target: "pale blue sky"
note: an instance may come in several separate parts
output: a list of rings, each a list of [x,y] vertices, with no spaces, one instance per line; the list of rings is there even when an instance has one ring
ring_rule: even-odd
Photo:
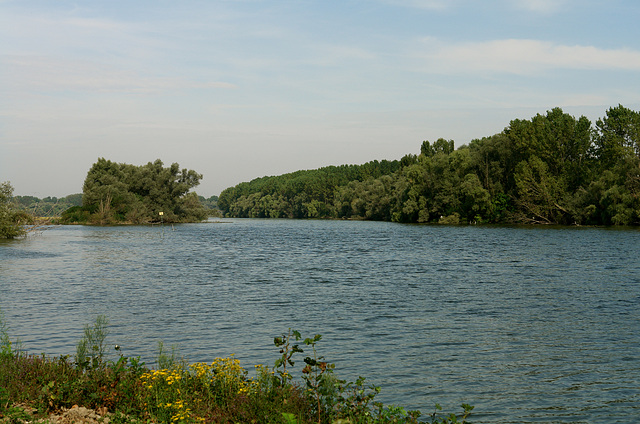
[[[418,153],[422,140],[454,139],[457,146],[502,131],[512,118],[529,118],[557,106],[575,116],[585,115],[593,121],[618,104],[640,111],[640,2],[636,0],[469,0],[269,1],[251,0],[65,1],[0,0],[0,181],[11,181],[17,195],[59,196],[80,192],[88,169],[99,157],[139,165],[158,159],[200,172],[205,176],[196,191],[207,197],[242,181],[304,169],[384,159],[399,159],[407,153]]]

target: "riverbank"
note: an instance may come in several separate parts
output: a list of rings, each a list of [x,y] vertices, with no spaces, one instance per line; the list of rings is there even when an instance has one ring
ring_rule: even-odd
[[[374,400],[381,388],[366,383],[362,377],[352,382],[341,380],[335,372],[335,365],[324,361],[316,348],[322,337],[318,335],[303,339],[299,332],[292,329],[273,340],[279,355],[273,366],[256,365],[253,378],[235,357],[217,358],[211,363],[187,363],[173,348],[169,355],[159,346],[156,369],[148,367],[138,359],[121,356],[116,360],[107,360],[105,339],[108,333],[106,317],[99,316],[94,325],[85,327],[85,336],[80,340],[74,360],[70,356],[50,357],[43,355],[30,355],[12,347],[4,324],[0,331],[0,423],[135,423],[277,423],[294,424],[317,423],[381,423],[418,423],[422,414],[418,411],[408,411],[398,406],[386,406]],[[472,407],[465,405],[461,422],[453,415],[431,414],[430,423],[464,422]],[[304,361],[305,366],[295,365],[305,352]]]

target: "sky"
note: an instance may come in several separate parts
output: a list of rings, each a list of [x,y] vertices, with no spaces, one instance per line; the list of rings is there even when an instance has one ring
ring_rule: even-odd
[[[173,162],[204,175],[195,191],[206,198],[238,183],[260,177],[332,165],[360,164],[373,160],[392,160],[419,153],[422,140],[454,139],[456,147],[500,132],[514,119],[528,119],[556,107],[576,117],[585,116],[594,122],[617,104],[640,111],[640,2],[636,0],[141,0],[55,0],[0,0],[0,182],[9,181],[17,194],[44,197],[81,193],[85,175],[98,158],[139,165],[161,159],[167,167]]]

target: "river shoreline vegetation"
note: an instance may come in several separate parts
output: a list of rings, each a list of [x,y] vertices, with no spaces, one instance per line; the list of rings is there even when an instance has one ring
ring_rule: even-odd
[[[455,149],[453,140],[422,141],[419,154],[407,154],[399,160],[376,160],[360,165],[329,166],[313,170],[302,170],[277,176],[266,176],[225,189],[220,195],[206,199],[191,190],[200,183],[202,175],[192,170],[180,169],[177,163],[165,168],[161,160],[138,166],[100,159],[89,169],[81,194],[41,199],[30,196],[12,196],[13,189],[8,182],[2,183],[0,198],[0,238],[14,238],[25,234],[25,225],[37,223],[36,217],[58,224],[86,224],[97,225],[199,222],[210,216],[241,218],[354,219],[415,223],[466,224],[496,223],[501,224],[616,225],[640,226],[640,113],[619,105],[611,108],[594,124],[583,115],[578,119],[556,108],[528,119],[515,119],[500,133],[472,141]]]
[[[26,225],[33,224],[34,219],[31,214],[17,208],[13,200],[13,188],[8,181],[0,183],[0,239],[12,239],[26,234]]]
[[[335,366],[318,354],[317,345],[323,338],[319,335],[303,339],[300,333],[292,329],[273,340],[279,356],[273,366],[257,365],[252,378],[235,357],[217,358],[211,363],[188,363],[174,346],[169,354],[159,343],[155,369],[148,367],[137,358],[129,358],[120,353],[121,348],[116,345],[117,359],[109,360],[107,353],[108,319],[99,315],[93,325],[85,325],[84,334],[78,343],[75,356],[48,357],[44,355],[29,355],[11,341],[0,310],[0,423],[51,422],[56,414],[79,406],[101,413],[96,422],[123,423],[270,423],[299,424],[414,423],[423,422],[420,411],[408,411],[399,406],[385,405],[374,400],[381,388],[366,384],[362,376],[353,382],[341,381],[334,372]],[[443,414],[439,405],[435,405],[435,412],[424,418],[433,423],[466,423],[473,407],[463,403],[463,414]],[[303,368],[296,367],[299,355],[307,352]],[[300,378],[294,378],[294,372],[300,372]]]
[[[193,170],[181,169],[177,163],[165,168],[163,162],[159,159],[142,166],[113,162],[100,157],[91,167],[84,181],[82,197],[82,206],[75,206],[62,213],[60,223],[83,223],[104,225],[124,223],[133,224],[145,224],[157,222],[175,223],[180,222],[198,222],[207,218],[208,213],[195,192],[189,191],[199,184],[203,176]]]
[[[29,214],[34,217],[45,218],[53,221],[58,220],[64,212],[73,207],[82,206],[82,193],[78,193],[58,198],[54,196],[48,196],[43,198],[39,198],[34,196],[22,196],[18,195],[12,197],[17,208]],[[208,212],[210,216],[219,216],[220,212],[217,206],[218,195],[207,198],[202,196],[198,196],[201,203]]]
[[[577,119],[557,108],[529,119],[515,119],[500,133],[472,141],[455,149],[453,140],[423,141],[419,155],[408,154],[399,161],[373,161],[361,166],[349,165],[296,172],[278,176],[260,178],[228,188],[220,194],[218,205],[227,217],[280,218],[332,218],[361,219],[414,223],[502,223],[584,225],[640,225],[640,113],[619,105],[610,109],[593,125],[584,115]]]
[[[191,191],[200,181],[203,176],[192,170],[180,169],[177,163],[165,168],[159,159],[141,166],[113,162],[100,157],[89,170],[83,186],[83,193],[70,195],[62,198],[50,197],[42,199],[32,196],[13,196],[13,188],[8,181],[0,184],[0,239],[5,238],[9,239],[22,236],[34,229],[46,224],[79,224],[102,225],[198,222],[205,220],[208,216],[219,216],[217,205],[217,195],[206,199]]]

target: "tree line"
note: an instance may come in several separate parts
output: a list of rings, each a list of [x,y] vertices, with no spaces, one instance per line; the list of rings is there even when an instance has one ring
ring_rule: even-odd
[[[576,118],[556,108],[528,119],[515,119],[500,133],[472,141],[455,149],[453,140],[423,141],[419,154],[408,154],[399,161],[375,161],[365,164],[323,168],[255,179],[224,190],[220,195],[218,206],[228,217],[344,218],[424,223],[524,223],[575,225],[640,225],[640,113],[619,105],[607,110],[605,116],[593,123],[585,117]]]
[[[14,196],[13,199],[18,208],[36,217],[58,217],[66,210],[74,206],[82,206],[82,193],[77,194],[73,194],[63,197],[48,196],[43,198],[39,198],[35,196]]]
[[[89,169],[85,180],[82,194],[74,194],[59,198],[55,197],[13,196],[13,188],[9,182],[0,183],[0,238],[13,238],[25,235],[28,229],[43,223],[119,224],[124,223],[138,224],[160,222],[195,222],[204,220],[209,216],[219,216],[220,212],[217,206],[218,196],[204,198],[189,190],[198,185],[203,176],[192,170],[180,169],[177,163],[165,168],[162,161],[158,160],[139,166],[114,162],[101,158]]]
[[[236,217],[307,218],[334,217],[332,206],[337,188],[342,187],[353,181],[365,181],[369,179],[373,179],[396,172],[402,167],[400,161],[374,161],[361,165],[328,166],[315,170],[302,170],[278,176],[273,176],[258,178],[226,189],[219,195],[218,206],[227,216]]]
[[[523,223],[577,225],[640,225],[640,113],[620,105],[607,109],[605,116],[593,123],[585,117],[576,118],[556,108],[528,119],[515,119],[500,133],[472,141],[455,149],[453,140],[422,141],[419,154],[408,154],[399,160],[378,160],[359,165],[332,166],[260,178],[225,189],[219,196],[206,199],[191,191],[203,177],[193,170],[181,169],[177,162],[166,168],[160,159],[140,166],[114,162],[101,158],[91,167],[84,182],[82,195],[40,199],[29,196],[13,196],[13,189],[8,182],[0,183],[0,238],[11,238],[24,234],[24,226],[33,222],[34,216],[53,216],[61,213],[60,223],[112,224],[117,223],[189,222],[204,220],[216,206],[228,217],[284,218],[345,218],[417,223]]]

